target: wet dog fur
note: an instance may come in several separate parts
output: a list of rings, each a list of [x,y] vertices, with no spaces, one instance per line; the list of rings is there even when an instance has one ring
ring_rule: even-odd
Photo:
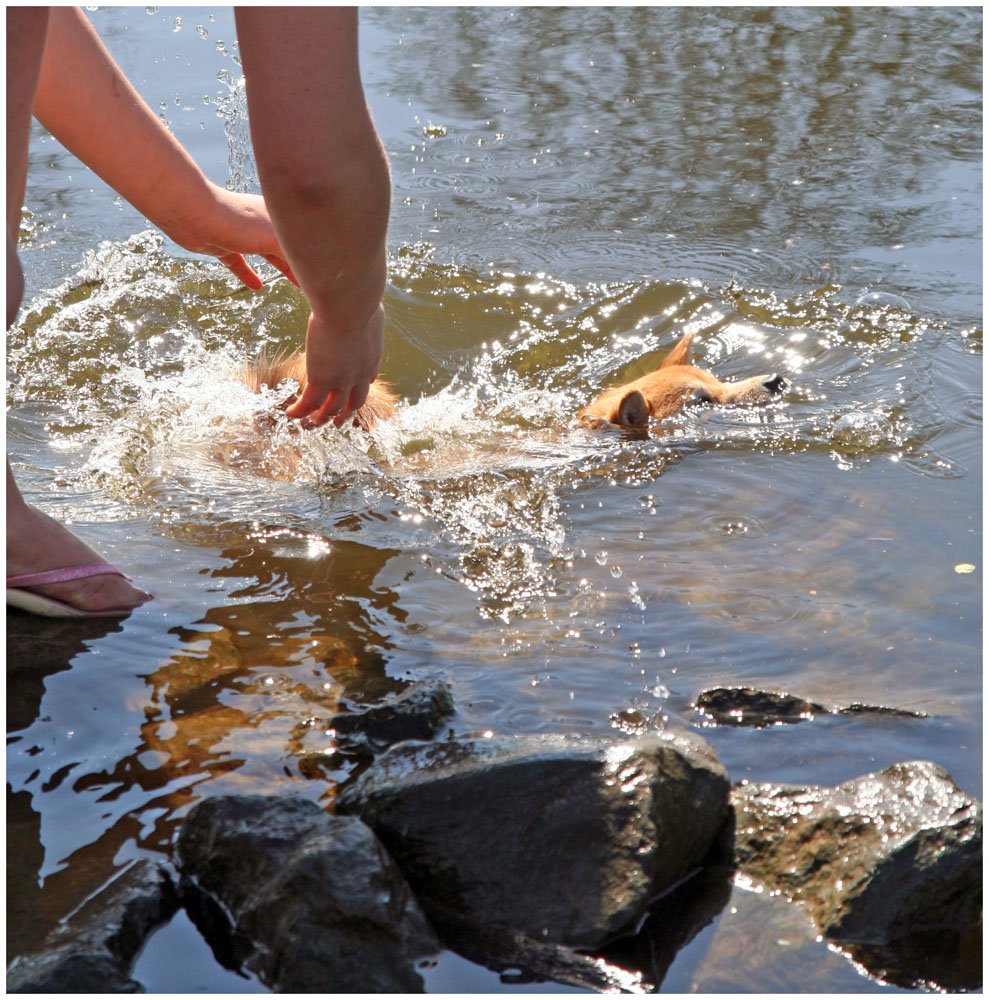
[[[656,370],[629,383],[608,389],[578,413],[577,418],[586,427],[597,429],[613,426],[638,434],[646,434],[650,419],[659,420],[673,415],[688,405],[699,403],[732,404],[767,400],[783,392],[787,384],[781,374],[760,375],[734,382],[722,382],[715,375],[690,365],[690,353],[694,334],[690,333],[681,338]]]
[[[782,393],[788,384],[780,374],[760,375],[733,382],[723,382],[711,373],[695,367],[689,362],[694,334],[690,333],[681,338],[655,371],[623,385],[607,389],[577,414],[578,421],[587,428],[599,429],[611,426],[641,434],[648,432],[649,419],[660,420],[673,415],[689,405],[699,403],[732,404],[767,400]],[[246,362],[238,373],[239,379],[256,393],[264,386],[274,389],[289,378],[297,383],[299,390],[280,405],[284,410],[298,398],[306,384],[305,355],[299,351],[276,354],[262,352],[255,360]],[[393,416],[398,399],[385,381],[375,380],[370,386],[368,398],[353,417],[353,425],[370,432],[377,422],[386,420]]]

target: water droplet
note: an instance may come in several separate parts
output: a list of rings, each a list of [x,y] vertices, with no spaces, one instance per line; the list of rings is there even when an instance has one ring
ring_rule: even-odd
[[[605,566],[608,561],[608,554],[606,550],[599,550],[594,556],[595,562],[601,566]]]

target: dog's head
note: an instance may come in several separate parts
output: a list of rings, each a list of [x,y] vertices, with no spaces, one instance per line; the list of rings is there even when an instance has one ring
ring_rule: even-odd
[[[710,373],[690,365],[690,353],[693,333],[682,337],[656,370],[630,383],[609,389],[578,413],[578,421],[591,428],[614,426],[642,434],[647,431],[649,419],[662,419],[672,415],[688,405],[705,403],[728,404],[766,400],[781,393],[787,386],[785,379],[779,374],[761,375],[730,383],[722,382]]]

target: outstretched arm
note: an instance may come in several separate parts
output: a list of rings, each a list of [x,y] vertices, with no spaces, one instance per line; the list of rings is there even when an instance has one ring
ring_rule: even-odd
[[[216,255],[243,283],[258,289],[262,282],[242,254],[258,253],[292,277],[260,196],[231,193],[210,182],[174,136],[146,104],[115,63],[81,9],[57,6],[52,9],[33,114],[57,139],[178,244],[194,252]]]
[[[245,73],[252,138],[263,192],[276,232],[311,307],[306,345],[307,387],[302,397],[287,413],[320,424],[332,419],[339,425],[364,402],[370,383],[376,376],[383,347],[383,313],[381,302],[386,280],[386,237],[391,193],[387,159],[370,117],[359,74],[357,50],[357,13],[355,8],[251,7],[236,9],[238,37]]]

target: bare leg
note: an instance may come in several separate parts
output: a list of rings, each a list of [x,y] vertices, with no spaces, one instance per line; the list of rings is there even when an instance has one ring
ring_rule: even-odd
[[[31,115],[47,28],[48,8],[8,7],[6,11],[7,45],[7,327],[15,320],[23,293],[23,278],[15,247],[26,180],[28,144]],[[101,561],[97,553],[55,520],[24,501],[15,482],[8,461],[6,476],[6,535],[7,576],[12,576]],[[91,578],[39,586],[31,588],[87,611],[136,607],[150,597],[119,576],[100,576]]]

